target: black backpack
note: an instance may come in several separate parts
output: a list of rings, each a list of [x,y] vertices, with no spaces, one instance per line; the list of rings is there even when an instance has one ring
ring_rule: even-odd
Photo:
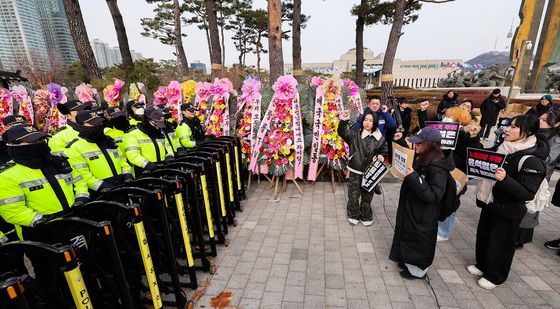
[[[457,193],[457,184],[455,180],[448,171],[448,178],[446,186],[446,190],[441,202],[441,206],[438,219],[440,222],[443,221],[459,208],[460,202],[459,197]]]

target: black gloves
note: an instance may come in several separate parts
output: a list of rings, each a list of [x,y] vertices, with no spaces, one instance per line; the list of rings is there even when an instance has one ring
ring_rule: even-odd
[[[73,206],[80,206],[84,204],[89,202],[90,200],[90,198],[88,197],[77,197],[75,200],[75,202]]]
[[[146,170],[152,171],[153,170],[157,167],[156,166],[154,163],[150,162],[143,168]]]
[[[125,183],[128,183],[133,181],[134,179],[132,175],[133,174],[128,173],[124,173],[126,174],[123,174],[123,178]]]
[[[100,192],[104,192],[112,188],[113,186],[107,181],[103,181],[101,185],[98,189],[97,191]]]

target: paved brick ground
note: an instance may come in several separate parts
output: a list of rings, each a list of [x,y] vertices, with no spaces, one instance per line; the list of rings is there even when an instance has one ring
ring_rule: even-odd
[[[233,293],[232,306],[240,306],[245,309],[254,308],[437,308],[437,302],[441,308],[560,308],[560,257],[543,246],[544,241],[560,236],[560,209],[553,207],[546,209],[536,230],[534,242],[517,251],[508,282],[490,292],[477,287],[476,280],[464,268],[473,261],[476,226],[480,210],[474,206],[474,187],[470,186],[459,212],[455,232],[449,241],[438,243],[434,263],[428,273],[431,285],[421,280],[403,281],[398,273],[398,268],[388,257],[393,235],[392,222],[395,218],[400,183],[384,183],[385,209],[382,196],[375,196],[372,204],[375,220],[374,225],[367,228],[361,225],[352,227],[346,220],[345,209],[346,205],[345,186],[339,185],[333,194],[329,182],[305,186],[305,196],[300,196],[291,184],[278,201],[271,201],[269,186],[262,182],[252,188],[244,204],[244,212],[238,214],[238,226],[230,229],[231,246],[219,249],[217,261],[218,271],[214,276],[200,275],[200,279],[209,278],[210,285],[198,303],[197,308],[211,308],[209,299],[228,287]]]

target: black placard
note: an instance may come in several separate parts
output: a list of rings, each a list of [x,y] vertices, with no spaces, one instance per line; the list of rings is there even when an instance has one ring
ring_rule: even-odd
[[[460,123],[456,122],[448,122],[430,121],[426,121],[426,127],[433,127],[439,130],[442,136],[441,144],[443,149],[450,149],[454,150],[456,147],[459,132],[460,128]]]
[[[471,178],[484,178],[492,180],[495,180],[495,173],[497,168],[501,167],[505,161],[506,155],[495,152],[484,150],[471,148],[467,148],[467,175]]]
[[[363,174],[362,182],[361,187],[370,193],[373,189],[388,172],[389,170],[387,166],[383,162],[378,160],[374,160],[366,170]]]

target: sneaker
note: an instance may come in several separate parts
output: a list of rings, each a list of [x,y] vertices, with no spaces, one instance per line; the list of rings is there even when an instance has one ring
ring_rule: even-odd
[[[497,287],[498,286],[494,284],[488,280],[483,277],[478,280],[478,285],[483,288],[489,290],[493,289]]]
[[[348,218],[348,220],[350,224],[355,226],[356,225],[359,223],[359,220],[350,218]]]
[[[560,239],[555,239],[557,240],[548,241],[544,243],[545,246],[550,249],[556,250],[560,250]]]
[[[423,277],[418,277],[413,275],[406,269],[399,272],[400,276],[405,279],[410,280],[422,279],[422,280],[426,278],[426,275],[422,276]]]
[[[369,221],[364,221],[360,220],[361,223],[365,226],[371,226],[373,224],[373,220]]]
[[[400,262],[396,265],[402,270],[407,270],[407,268],[405,264],[406,263]]]
[[[379,185],[375,186],[373,190],[374,190],[374,193],[379,195],[382,194],[382,190],[381,192],[382,187],[381,184],[377,184]]]
[[[469,273],[476,276],[482,276],[483,274],[484,273],[480,270],[474,265],[470,265],[466,268]]]
[[[442,241],[446,241],[449,240],[449,237],[443,237],[439,235],[437,235],[437,240],[438,242]]]

